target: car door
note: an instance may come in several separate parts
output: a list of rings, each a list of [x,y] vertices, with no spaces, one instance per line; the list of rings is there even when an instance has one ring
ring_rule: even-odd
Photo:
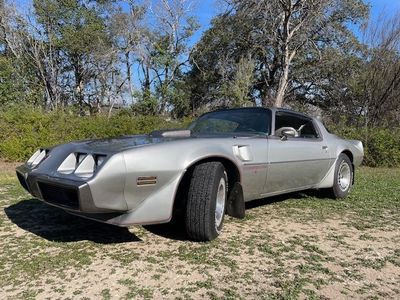
[[[273,134],[268,139],[268,166],[266,183],[264,189],[264,194],[275,194],[308,188],[314,186],[322,180],[327,172],[330,164],[330,160],[327,145],[323,138],[317,125],[312,119],[303,115],[284,111],[277,111],[275,114],[275,120],[273,130]],[[296,129],[297,135],[292,137],[281,137],[282,129],[287,127]]]

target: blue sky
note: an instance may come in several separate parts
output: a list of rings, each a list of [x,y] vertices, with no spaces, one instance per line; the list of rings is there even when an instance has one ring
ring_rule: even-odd
[[[209,27],[211,19],[215,16],[220,12],[222,8],[220,7],[223,6],[219,4],[219,0],[200,0],[196,6],[195,10],[195,14],[201,26],[200,30],[196,34],[194,37],[195,40],[199,40],[201,36],[201,33]]]
[[[371,17],[375,19],[376,18],[383,12],[387,13],[388,14],[394,14],[395,12],[400,10],[400,0],[373,0],[366,2],[371,5]]]

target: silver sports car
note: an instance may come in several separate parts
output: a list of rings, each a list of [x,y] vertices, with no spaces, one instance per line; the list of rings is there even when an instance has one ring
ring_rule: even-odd
[[[363,157],[363,144],[359,141],[342,139],[328,132],[319,120],[290,110],[271,108],[241,108],[210,112],[201,116],[186,130],[174,130],[156,131],[146,135],[135,135],[108,139],[80,141],[37,150],[25,164],[17,168],[17,176],[22,186],[35,197],[78,216],[121,226],[136,224],[152,224],[169,222],[177,209],[184,213],[186,230],[190,238],[201,241],[212,240],[220,234],[225,214],[242,219],[245,214],[245,202],[274,195],[308,189],[324,189],[329,191],[334,198],[345,198],[354,184],[354,169],[361,164]]]

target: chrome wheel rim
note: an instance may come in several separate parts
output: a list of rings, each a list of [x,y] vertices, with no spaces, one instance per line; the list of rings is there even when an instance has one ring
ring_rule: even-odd
[[[347,162],[343,161],[340,165],[339,167],[338,176],[338,184],[339,188],[343,191],[346,191],[349,187],[351,183],[351,171],[350,167]]]
[[[219,183],[217,193],[216,201],[215,218],[215,226],[217,230],[220,226],[222,222],[223,217],[225,208],[226,192],[226,184],[225,179],[226,178],[222,177]]]

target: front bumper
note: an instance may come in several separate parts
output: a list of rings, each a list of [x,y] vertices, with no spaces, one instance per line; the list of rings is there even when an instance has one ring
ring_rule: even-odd
[[[22,165],[16,169],[17,176],[22,186],[31,194],[35,197],[49,204],[63,209],[70,213],[86,218],[119,226],[141,225],[165,223],[171,221],[173,206],[177,188],[183,174],[178,172],[172,176],[168,176],[168,181],[164,184],[160,186],[156,185],[136,187],[128,192],[124,192],[125,180],[125,176],[121,182],[121,176],[113,176],[112,171],[102,170],[107,173],[107,177],[93,178],[87,181],[83,179],[79,180],[72,178],[61,177],[56,173],[41,171],[40,168],[32,169],[27,165]],[[126,199],[129,199],[129,207]],[[121,172],[116,169],[115,173]]]
[[[90,213],[101,213],[126,211],[126,207],[121,207],[121,209],[112,210],[102,207],[95,203],[88,183],[84,181],[77,181],[69,179],[49,176],[45,174],[38,173],[30,169],[27,166],[23,165],[16,168],[16,173],[20,183],[31,195],[51,205],[75,212]]]

